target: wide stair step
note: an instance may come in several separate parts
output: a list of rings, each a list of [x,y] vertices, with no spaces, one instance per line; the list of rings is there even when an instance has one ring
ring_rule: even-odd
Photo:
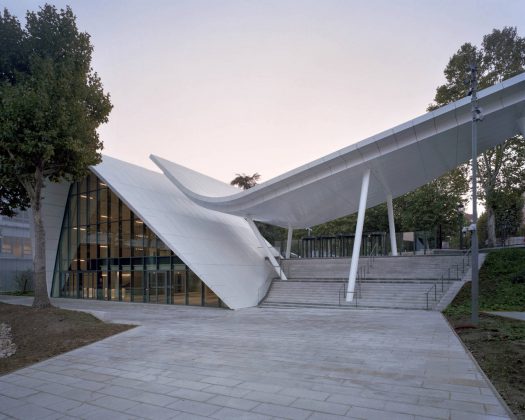
[[[282,266],[288,280],[284,281],[277,279],[273,281],[267,296],[260,306],[265,307],[293,308],[300,307],[350,309],[370,308],[423,309],[433,309],[447,291],[450,285],[461,278],[465,269],[462,255],[439,256],[390,257],[360,258],[359,266],[364,267],[365,277],[356,287],[354,301],[347,303],[344,294],[351,262],[349,258],[331,259],[302,259],[284,260]]]

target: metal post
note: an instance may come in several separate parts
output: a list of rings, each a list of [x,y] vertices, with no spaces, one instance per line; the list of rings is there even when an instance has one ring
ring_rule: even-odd
[[[388,193],[387,198],[387,207],[388,213],[389,229],[391,245],[391,250],[392,256],[396,256],[398,255],[397,248],[396,236],[394,218],[392,195]]]
[[[288,229],[287,242],[285,258],[288,259],[290,258],[291,251],[292,239],[293,230],[291,226],[289,226]]]
[[[359,205],[358,215],[352,256],[351,259],[351,263],[347,293],[345,301],[350,302],[353,300],[356,278],[358,267],[364,221],[370,176],[370,169],[367,169],[363,175]]]
[[[472,234],[472,256],[472,266],[471,271],[472,275],[471,288],[471,322],[476,325],[479,323],[479,284],[478,261],[477,210],[477,123],[481,118],[480,110],[477,104],[477,65],[471,65],[471,75],[470,86],[471,100],[472,122],[472,213],[472,223],[470,227]]]

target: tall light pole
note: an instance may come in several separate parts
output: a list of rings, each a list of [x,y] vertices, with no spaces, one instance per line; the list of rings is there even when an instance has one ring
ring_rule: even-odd
[[[472,204],[473,208],[472,223],[469,228],[471,232],[471,256],[472,260],[471,265],[471,320],[474,325],[479,324],[479,278],[478,255],[479,251],[477,229],[477,123],[483,119],[482,113],[477,103],[477,66],[474,64],[470,66],[470,89],[468,95],[471,95],[472,127]]]

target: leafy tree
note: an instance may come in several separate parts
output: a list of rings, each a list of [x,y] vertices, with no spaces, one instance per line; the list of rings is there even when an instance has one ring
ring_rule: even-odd
[[[230,185],[235,186],[237,186],[244,190],[246,190],[255,186],[259,180],[261,176],[261,175],[257,173],[257,172],[250,176],[243,173],[241,174],[237,173],[235,178],[230,182]]]
[[[505,27],[501,30],[494,29],[491,34],[485,35],[480,48],[468,43],[463,44],[460,48],[450,59],[444,71],[447,83],[437,88],[434,103],[429,106],[429,110],[442,106],[467,96],[468,87],[464,82],[469,65],[474,63],[478,66],[479,88],[482,89],[521,73],[525,70],[525,38],[519,37],[515,27]],[[525,189],[525,144],[522,136],[515,136],[498,146],[485,152],[477,158],[477,164],[481,189],[480,198],[484,200],[487,213],[487,225],[488,245],[493,247],[496,243],[496,205],[502,193],[512,195],[515,189],[521,190]]]
[[[277,241],[282,240],[286,237],[286,229],[266,223],[256,221],[255,223],[258,229],[261,234],[269,243],[273,244]],[[230,186],[231,185],[237,186],[245,190],[249,189],[257,185],[257,182],[262,176],[257,172],[250,176],[243,173],[241,174],[237,173],[235,178],[230,182]]]
[[[460,166],[452,171],[405,195],[394,200],[395,211],[400,224],[403,231],[430,230],[437,228],[437,246],[441,247],[443,236],[454,234],[459,229],[457,207],[465,202],[464,196],[468,190],[468,180],[466,174],[466,166]]]
[[[495,218],[496,232],[497,236],[504,240],[508,237],[517,233],[522,222],[523,216],[523,208],[524,202],[522,194],[518,189],[513,191],[496,191],[494,194],[494,201],[493,205]]]
[[[458,223],[457,206],[465,202],[464,196],[468,190],[468,180],[466,174],[466,167],[462,166],[439,178],[409,193],[394,200],[394,208],[396,231],[433,230],[438,227],[438,236],[450,235],[459,231]],[[313,227],[312,231],[313,235],[334,235],[338,233],[350,233],[356,231],[357,213],[350,215]],[[378,231],[383,232],[389,231],[387,207],[385,203],[366,210],[364,224],[364,232]],[[441,242],[442,238],[438,238],[438,247]]]
[[[109,95],[104,93],[100,79],[91,67],[92,46],[89,35],[78,30],[75,17],[70,7],[60,11],[47,3],[36,12],[27,12],[25,29],[21,27],[20,22],[5,9],[0,15],[0,119],[0,213],[13,216],[16,208],[26,208],[31,206],[35,231],[35,252],[34,263],[35,297],[33,306],[39,308],[50,306],[45,278],[45,233],[41,214],[46,182],[55,182],[78,179],[86,174],[88,166],[98,164],[101,159],[99,151],[102,147],[96,129],[102,123],[107,122],[112,107]]]
[[[354,233],[356,229],[357,219],[357,213],[355,213],[312,227],[312,235],[335,235],[341,233]],[[388,216],[386,203],[384,203],[366,210],[364,224],[363,228],[364,232],[373,232],[377,231],[381,232],[388,231]]]

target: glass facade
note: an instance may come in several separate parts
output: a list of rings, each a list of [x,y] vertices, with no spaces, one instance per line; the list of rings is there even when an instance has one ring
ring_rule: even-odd
[[[80,181],[71,185],[64,216],[54,273],[52,292],[53,297],[60,297],[137,302],[222,307],[224,303],[185,264],[181,259],[172,252],[142,220],[138,217],[98,178],[93,173]]]

